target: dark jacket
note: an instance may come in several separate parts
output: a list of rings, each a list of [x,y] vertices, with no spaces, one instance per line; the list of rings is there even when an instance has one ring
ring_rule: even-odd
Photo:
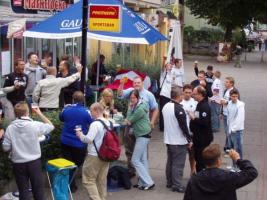
[[[25,101],[25,90],[28,84],[28,77],[27,75],[23,73],[24,74],[18,74],[14,72],[9,74],[6,77],[5,82],[3,87],[6,88],[4,87],[14,86],[16,82],[20,82],[22,84],[19,89],[15,89],[14,91],[7,93],[7,99],[14,105],[21,101]]]
[[[228,171],[218,168],[209,168],[202,171],[192,176],[188,183],[184,197],[184,200],[237,200],[236,189],[243,187],[251,182],[257,177],[258,173],[250,161],[238,159],[237,164],[239,168],[240,168],[241,172],[234,172]]]
[[[206,72],[205,73],[205,77],[206,85],[205,90],[206,88],[208,97],[214,96],[213,95],[211,88],[212,85],[214,80],[213,79],[213,75],[214,74],[210,75]],[[196,76],[198,76],[198,72],[199,72],[198,68],[195,67],[194,69]],[[192,86],[192,83],[191,84]]]
[[[200,147],[207,146],[212,142],[213,138],[211,123],[211,112],[209,104],[207,99],[206,98],[204,99],[198,103],[195,111],[195,115],[198,115],[194,120],[190,120],[190,129],[193,134],[193,143],[195,147]]]

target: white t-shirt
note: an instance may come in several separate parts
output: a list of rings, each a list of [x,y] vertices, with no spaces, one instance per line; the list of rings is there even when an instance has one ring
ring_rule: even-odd
[[[184,110],[186,111],[187,123],[188,128],[190,131],[189,126],[190,121],[190,117],[188,113],[189,112],[195,112],[196,108],[198,102],[196,101],[192,98],[188,99],[190,100],[184,100],[184,98],[180,104],[183,105]]]
[[[100,121],[95,121],[91,123],[89,130],[86,136],[82,135],[81,136],[81,141],[88,144],[87,151],[88,149],[88,154],[94,156],[98,156],[94,145],[93,142],[94,141],[96,145],[97,149],[99,149],[102,143],[104,135],[106,131],[106,130]],[[107,119],[103,118],[98,118],[105,122],[105,124],[109,127],[110,127],[110,123]]]
[[[179,87],[183,87],[184,83],[185,83],[185,79],[184,70],[182,67],[180,68],[173,67],[171,71],[172,85],[178,85]]]
[[[160,96],[164,96],[170,99],[170,97],[172,82],[171,71],[168,70],[167,75],[166,74],[166,70],[165,70],[161,73],[160,82],[160,86],[162,85],[161,92],[160,91]],[[164,77],[166,76],[166,78]],[[165,78],[165,81],[164,79]],[[163,83],[163,86],[162,84]]]
[[[162,110],[163,117],[164,121],[164,142],[165,144],[176,145],[183,145],[188,144],[187,140],[183,134],[183,133],[179,125],[176,117],[174,108],[175,104],[172,102],[168,102],[170,103],[165,104]]]
[[[211,87],[212,93],[213,91],[213,96],[209,99],[216,101],[218,103],[220,103],[220,101],[223,97],[223,87],[220,79],[216,78],[215,79]]]

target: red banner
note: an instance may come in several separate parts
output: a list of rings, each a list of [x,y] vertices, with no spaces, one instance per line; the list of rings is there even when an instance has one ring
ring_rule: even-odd
[[[64,10],[68,5],[65,1],[59,0],[24,0],[24,9],[37,10]]]
[[[92,5],[91,7],[90,5],[90,18],[96,18],[113,19],[119,19],[120,15],[119,17],[119,6],[98,6],[100,5],[96,6]]]

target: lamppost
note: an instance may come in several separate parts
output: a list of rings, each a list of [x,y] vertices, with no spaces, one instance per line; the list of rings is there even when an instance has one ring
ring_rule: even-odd
[[[88,20],[88,0],[83,0],[82,15],[82,39],[81,56],[81,63],[83,67],[81,76],[80,89],[83,93],[85,90],[85,79],[87,63],[87,55],[86,57],[87,49],[87,38]]]

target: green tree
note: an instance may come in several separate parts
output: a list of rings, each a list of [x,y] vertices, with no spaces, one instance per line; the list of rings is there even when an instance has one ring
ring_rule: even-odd
[[[231,41],[232,39],[232,30],[239,27],[241,28],[247,25],[250,20],[259,18],[266,19],[266,13],[267,5],[266,0],[208,0],[187,0],[186,5],[191,11],[191,13],[199,18],[207,19],[209,24],[222,26],[225,30],[224,40]]]

